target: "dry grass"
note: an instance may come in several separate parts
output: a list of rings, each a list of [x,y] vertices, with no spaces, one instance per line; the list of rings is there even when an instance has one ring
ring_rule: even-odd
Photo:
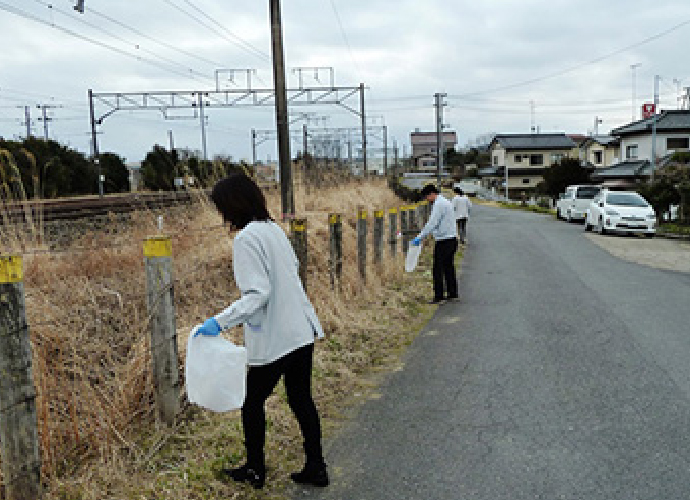
[[[75,250],[59,253],[38,252],[24,256],[28,319],[31,330],[34,374],[38,392],[37,405],[47,498],[64,500],[143,499],[281,498],[289,472],[301,467],[302,453],[298,428],[286,404],[282,385],[268,403],[267,461],[270,469],[267,488],[260,493],[218,480],[218,470],[241,462],[243,451],[239,413],[214,414],[186,405],[174,430],[155,427],[149,360],[142,240],[156,231],[156,215],[142,212],[130,229],[107,236],[93,234],[74,242]],[[314,391],[327,435],[335,429],[356,395],[365,395],[373,373],[390,368],[431,310],[420,302],[430,286],[421,274],[403,275],[401,257],[390,261],[386,247],[386,266],[376,270],[370,261],[366,287],[361,284],[356,267],[355,207],[363,205],[371,211],[401,204],[380,179],[305,193],[299,186],[295,194],[298,215],[308,218],[309,261],[308,292],[326,332],[326,340],[317,344],[314,371]],[[204,202],[194,208],[174,209],[165,216],[166,227],[173,236],[177,324],[182,368],[187,337],[190,327],[223,308],[238,296],[231,270],[231,242],[214,211]],[[341,290],[331,290],[328,262],[328,212],[343,213],[344,264]],[[267,195],[272,214],[280,214],[279,195],[274,191]],[[229,335],[241,338],[236,330]]]

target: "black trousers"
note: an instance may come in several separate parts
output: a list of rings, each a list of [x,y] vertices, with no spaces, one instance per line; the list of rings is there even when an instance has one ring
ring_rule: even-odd
[[[457,218],[456,221],[459,241],[464,244],[466,236],[466,234],[467,218]]]
[[[432,273],[433,273],[434,298],[441,301],[444,297],[444,288],[449,297],[458,297],[458,289],[454,263],[454,257],[458,247],[458,242],[456,238],[449,239],[436,241],[434,248]]]
[[[262,471],[265,467],[264,451],[266,426],[265,403],[271,394],[282,376],[283,376],[289,406],[297,419],[304,441],[304,447],[307,463],[322,463],[321,431],[319,417],[311,393],[311,382],[314,347],[313,343],[296,350],[267,365],[250,367],[247,376],[246,398],[241,413],[245,437],[245,445],[247,453],[247,465]]]

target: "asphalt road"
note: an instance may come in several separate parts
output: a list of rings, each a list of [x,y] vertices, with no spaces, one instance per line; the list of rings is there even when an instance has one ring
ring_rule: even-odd
[[[658,270],[615,258],[583,236],[581,226],[567,224],[542,215],[478,206],[473,209],[468,245],[460,277],[461,301],[442,305],[406,355],[404,369],[391,375],[378,391],[382,397],[369,401],[337,437],[327,443],[326,454],[333,484],[325,490],[294,489],[294,498],[357,500],[453,499],[518,500],[526,499],[651,500],[690,499],[690,274]]]

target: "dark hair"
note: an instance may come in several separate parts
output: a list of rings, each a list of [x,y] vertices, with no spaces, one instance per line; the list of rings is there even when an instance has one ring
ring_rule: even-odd
[[[439,191],[437,187],[433,184],[426,184],[421,191],[421,197],[425,197],[430,194],[433,193],[439,194]]]
[[[456,194],[461,195],[465,194],[464,193],[462,189],[458,187],[455,187],[453,190]]]
[[[264,195],[254,181],[242,173],[234,173],[216,183],[211,193],[210,197],[224,221],[230,223],[240,230],[253,221],[264,221],[273,220],[268,212]]]

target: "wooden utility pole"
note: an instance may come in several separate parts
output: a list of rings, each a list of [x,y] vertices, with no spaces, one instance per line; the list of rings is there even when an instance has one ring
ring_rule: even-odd
[[[179,409],[179,398],[181,382],[178,367],[178,356],[172,270],[172,251],[171,238],[164,236],[148,238],[144,243],[147,301],[148,312],[150,317],[150,337],[153,378],[158,420],[169,426],[173,425]]]
[[[280,4],[279,0],[270,0],[270,7],[272,42],[276,118],[278,141],[282,215],[283,220],[293,219],[295,215],[294,197],[291,162],[289,128],[287,95],[286,90],[284,56]]]
[[[3,482],[6,500],[35,500],[41,497],[41,486],[40,475],[41,467],[37,426],[36,394],[32,373],[32,357],[28,326],[26,321],[22,258],[17,256],[1,256],[0,261],[0,460],[2,468]]]

